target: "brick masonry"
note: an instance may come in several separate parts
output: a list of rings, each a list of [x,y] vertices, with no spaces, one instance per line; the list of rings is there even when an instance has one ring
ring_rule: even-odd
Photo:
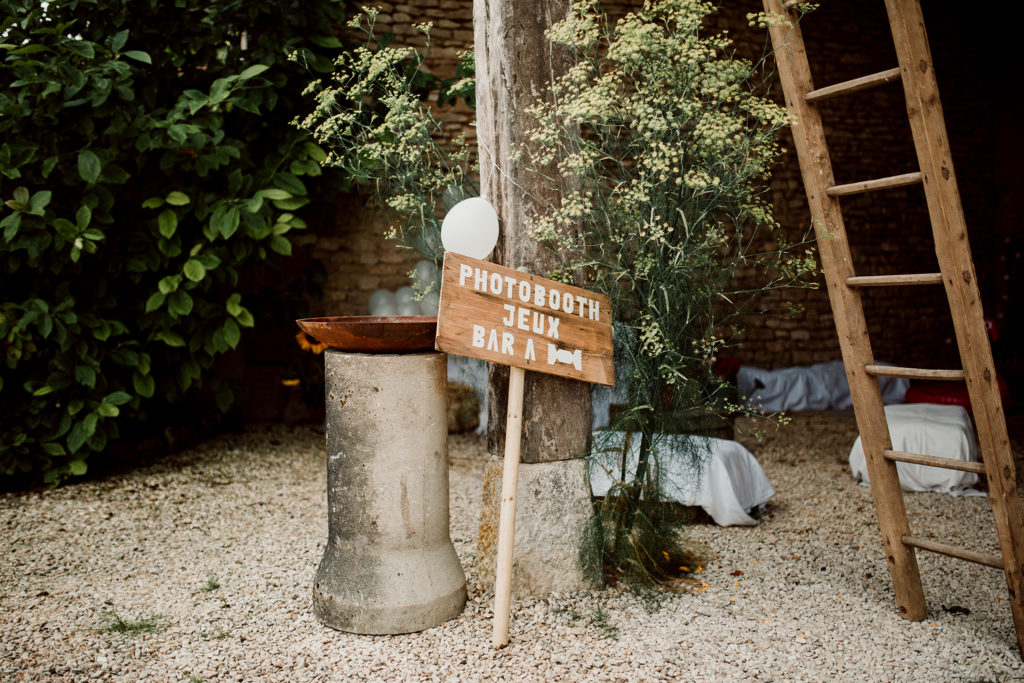
[[[1017,210],[997,196],[1013,183],[996,169],[1012,167],[1009,149],[997,148],[997,134],[1013,126],[1012,116],[998,116],[996,106],[993,41],[950,3],[925,3],[926,17],[957,173],[987,313],[1010,328],[1017,324],[1010,315],[1019,247],[1013,235]],[[373,289],[402,287],[417,256],[397,250],[381,236],[384,225],[365,204],[365,198],[352,195],[339,200],[334,219],[320,222],[306,237],[329,272],[323,315],[364,315]],[[900,85],[896,83],[821,105],[838,183],[908,172],[917,168]],[[936,268],[922,189],[918,186],[844,199],[843,208],[858,274],[921,272]],[[773,368],[838,359],[840,354],[828,299],[823,287],[818,290],[788,290],[766,294],[758,308],[769,312],[747,315],[745,343],[732,353],[744,363]],[[854,0],[831,0],[802,22],[816,84],[821,86],[886,69],[896,64],[883,3]],[[866,305],[876,358],[896,363],[938,367],[957,366],[951,324],[942,293],[934,287],[870,291]],[[406,4],[379,2],[378,27],[395,33],[399,42],[420,40],[410,25],[423,21],[434,21],[430,69],[439,76],[452,75],[460,53],[472,48],[472,0],[416,0]],[[788,241],[798,241],[811,223],[792,143],[787,141],[788,154],[770,182],[775,214]],[[716,29],[728,29],[741,55],[755,57],[763,53],[765,35],[748,27],[745,13],[759,9],[760,3],[728,3],[713,19]],[[464,107],[446,113],[446,131],[474,140],[473,112]],[[613,15],[623,13],[634,3],[621,0],[605,4]],[[776,314],[796,303],[803,311],[783,318]]]

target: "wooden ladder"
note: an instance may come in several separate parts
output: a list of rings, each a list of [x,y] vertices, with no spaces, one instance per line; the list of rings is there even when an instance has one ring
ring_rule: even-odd
[[[909,620],[921,620],[928,614],[914,549],[929,550],[1004,570],[1020,654],[1024,659],[1024,515],[1017,491],[1015,465],[1009,443],[978,287],[919,0],[885,0],[899,66],[871,75],[818,89],[813,87],[807,56],[795,13],[800,0],[763,0],[766,12],[787,16],[790,25],[771,26],[770,33],[787,107],[795,117],[792,131],[818,242],[818,246],[862,442],[885,551],[900,615]],[[912,173],[836,186],[817,102],[886,83],[901,78],[920,170]],[[856,276],[840,208],[841,196],[903,186],[923,182],[940,273]],[[884,366],[875,364],[860,295],[863,287],[941,285],[946,289],[963,370],[934,370]],[[877,376],[966,381],[975,421],[983,463],[966,462],[893,450],[878,382]],[[979,553],[912,535],[896,468],[897,461],[985,474],[1002,556]]]

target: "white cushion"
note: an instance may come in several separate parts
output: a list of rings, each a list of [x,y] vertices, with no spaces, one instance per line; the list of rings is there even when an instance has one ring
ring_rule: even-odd
[[[661,492],[666,498],[686,505],[701,506],[718,525],[756,525],[756,521],[747,513],[771,499],[775,492],[759,463],[747,449],[735,441],[687,435],[657,435],[654,457],[659,466],[658,472]],[[594,433],[594,439],[605,454],[590,459],[589,475],[594,496],[604,496],[620,478],[624,433],[604,431]],[[627,476],[631,477],[636,472],[641,438],[639,433],[632,433],[626,460]],[[699,469],[694,469],[688,452],[694,447],[705,448]]]
[[[885,412],[894,450],[966,461],[979,461],[979,451],[971,420],[966,410],[961,406],[920,403],[886,406]],[[980,480],[976,473],[898,462],[897,469],[901,486],[905,491],[934,491],[960,495],[984,495],[972,488]],[[859,435],[849,453],[849,465],[853,476],[865,484],[869,483],[863,447]]]

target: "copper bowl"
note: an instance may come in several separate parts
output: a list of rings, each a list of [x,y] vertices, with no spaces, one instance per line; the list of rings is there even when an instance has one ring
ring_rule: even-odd
[[[349,352],[374,353],[403,353],[433,350],[436,335],[437,317],[421,315],[413,316],[386,315],[382,316],[343,316],[308,318],[295,321],[301,330],[321,343],[326,344],[331,348]]]

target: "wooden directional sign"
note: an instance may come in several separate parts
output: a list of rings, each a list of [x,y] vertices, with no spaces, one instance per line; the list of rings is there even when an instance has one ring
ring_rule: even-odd
[[[611,314],[607,297],[579,288],[448,251],[444,261],[435,347],[439,350],[529,370],[601,384],[614,385]]]

